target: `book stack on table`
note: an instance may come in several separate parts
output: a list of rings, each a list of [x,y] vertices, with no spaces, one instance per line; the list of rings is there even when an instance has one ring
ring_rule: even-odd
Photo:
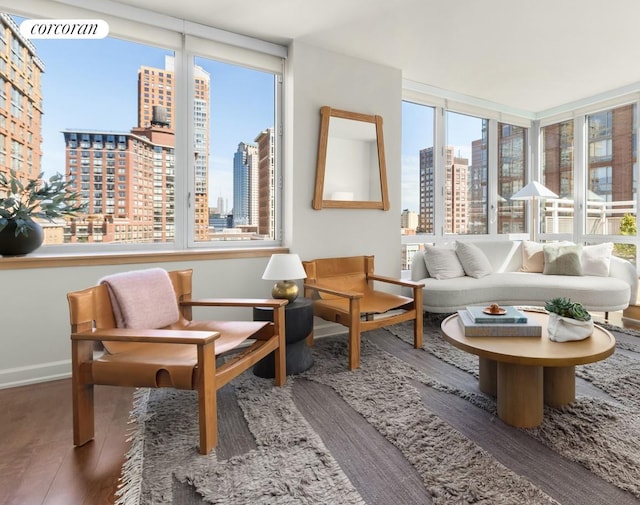
[[[528,318],[526,314],[512,306],[502,307],[499,314],[492,314],[488,313],[488,307],[476,306],[470,306],[465,309],[458,310],[458,318],[466,336],[476,336],[480,337],[499,336],[535,336],[540,337],[542,333],[541,329],[541,325],[532,318]]]

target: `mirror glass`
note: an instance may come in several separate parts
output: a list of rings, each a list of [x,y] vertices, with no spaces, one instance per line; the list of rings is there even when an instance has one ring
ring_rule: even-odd
[[[368,208],[388,210],[389,206],[387,194],[386,171],[384,156],[384,145],[382,135],[382,118],[377,116],[361,114],[324,107],[321,110],[321,127],[313,209],[319,209],[328,207],[341,208]]]

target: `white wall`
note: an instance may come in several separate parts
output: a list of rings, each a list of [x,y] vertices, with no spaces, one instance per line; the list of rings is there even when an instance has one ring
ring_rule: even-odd
[[[171,270],[190,268],[194,270],[193,290],[195,297],[270,297],[272,282],[260,279],[268,261],[268,257],[247,259],[162,263],[107,266],[85,266],[62,268],[0,270],[0,282],[4,291],[0,312],[3,321],[0,336],[0,389],[28,383],[61,378],[70,375],[70,348],[68,310],[66,293],[94,285],[102,276],[120,271],[157,266]],[[233,314],[237,318],[251,318],[251,309]],[[205,311],[201,310],[194,315],[203,315]]]
[[[400,71],[320,50],[304,44],[294,43],[290,55],[286,102],[284,222],[285,244],[304,259],[328,256],[375,254],[377,273],[400,276],[400,229],[401,75]],[[68,376],[70,368],[70,342],[66,293],[93,285],[100,277],[117,271],[158,266],[168,269],[194,268],[194,297],[269,297],[271,283],[260,279],[269,258],[244,259],[108,266],[82,266],[65,268],[0,270],[0,282],[3,292],[0,314],[3,318],[0,333],[0,388]],[[321,109],[323,105],[356,112],[381,115],[383,119],[391,211],[328,209],[314,211],[311,206],[315,181],[315,169]],[[250,311],[236,316],[251,318]]]
[[[401,130],[402,74],[397,70],[320,49],[295,41],[290,48],[288,67],[294,86],[289,109],[290,138],[292,142],[292,166],[288,166],[293,184],[291,222],[289,226],[291,241],[287,245],[303,259],[368,254],[375,255],[376,272],[385,275],[399,276],[401,268],[400,254]],[[382,116],[391,209],[387,211],[364,209],[331,209],[313,210],[311,206],[314,191],[316,162],[320,125],[320,108],[325,105],[337,109]]]

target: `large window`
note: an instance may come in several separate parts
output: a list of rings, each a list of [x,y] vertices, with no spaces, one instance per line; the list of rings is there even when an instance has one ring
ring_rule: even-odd
[[[454,234],[484,234],[488,233],[487,206],[488,142],[488,120],[448,111],[446,111],[446,137],[444,155],[445,188],[444,195],[445,217],[444,232]]]
[[[43,170],[46,176],[59,172],[73,179],[88,209],[87,215],[45,224],[59,229],[59,233],[47,233],[45,245],[69,250],[72,244],[99,244],[111,248],[169,248],[228,244],[240,240],[252,245],[278,240],[278,152],[280,143],[275,132],[281,132],[278,91],[280,58],[247,50],[233,50],[223,44],[174,33],[156,32],[145,24],[132,28],[127,24],[115,35],[100,40],[54,39],[27,39],[19,32],[20,17],[2,13],[0,17],[0,33],[7,44],[0,46],[0,61],[10,69],[0,81],[0,135],[11,156],[4,157],[0,170],[17,169],[26,177],[33,177]],[[255,151],[244,164],[237,161],[241,144]],[[261,70],[262,60],[270,62]]]
[[[635,206],[637,161],[635,145],[636,133],[635,125],[636,105],[627,105],[587,116],[587,197],[587,209],[585,227],[585,235],[612,235],[621,234],[621,223],[625,215],[636,216]]]
[[[434,108],[427,106],[405,101],[402,105],[402,216],[401,228],[404,235],[412,235],[418,233],[434,233],[435,192],[434,194]]]
[[[207,190],[207,170],[213,174],[208,180],[212,194],[209,200],[214,203],[211,225],[196,229],[196,240],[265,239],[274,239],[276,235],[276,171],[275,105],[277,79],[273,73],[263,72],[215,61],[209,58],[196,57],[194,71],[198,84],[194,105],[195,126],[194,130],[196,199]]]
[[[541,232],[547,234],[560,233],[573,234],[574,196],[574,121],[570,120],[548,125],[541,129],[542,147],[542,155],[543,181],[544,185],[559,196],[559,200],[551,200],[544,203],[544,211],[541,223]]]
[[[498,123],[498,164],[497,183],[498,187],[497,210],[497,233],[522,233],[526,231],[524,211],[524,204],[520,201],[512,201],[510,197],[526,184],[527,168],[526,150],[527,146],[527,129],[522,127],[504,123]],[[492,213],[491,219],[495,218]]]
[[[545,126],[542,130],[543,146],[543,165],[545,185],[560,197],[546,202],[542,232],[549,234],[573,234],[577,224],[578,233],[586,241],[598,241],[597,237],[617,237],[616,254],[635,260],[635,247],[632,243],[636,235],[637,154],[636,149],[636,103],[584,115],[577,120],[570,120]],[[582,147],[583,155],[574,157],[574,147]],[[621,236],[634,237],[628,242],[621,241]],[[583,124],[585,135],[577,134]],[[574,182],[574,176],[584,184],[578,185]],[[581,215],[579,222],[575,222],[575,215]],[[584,188],[583,195],[577,194],[580,188]],[[585,160],[579,163],[575,160]]]

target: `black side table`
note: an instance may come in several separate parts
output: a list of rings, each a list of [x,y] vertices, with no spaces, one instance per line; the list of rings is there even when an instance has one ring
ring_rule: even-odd
[[[285,307],[286,360],[286,375],[302,373],[313,365],[313,357],[306,341],[307,336],[313,331],[313,301],[306,298],[298,298],[292,303],[288,303]],[[271,353],[256,364],[252,370],[255,375],[264,378],[273,378],[275,374],[275,365],[274,354]],[[267,307],[254,307],[253,312],[253,321],[273,321],[273,308]]]

